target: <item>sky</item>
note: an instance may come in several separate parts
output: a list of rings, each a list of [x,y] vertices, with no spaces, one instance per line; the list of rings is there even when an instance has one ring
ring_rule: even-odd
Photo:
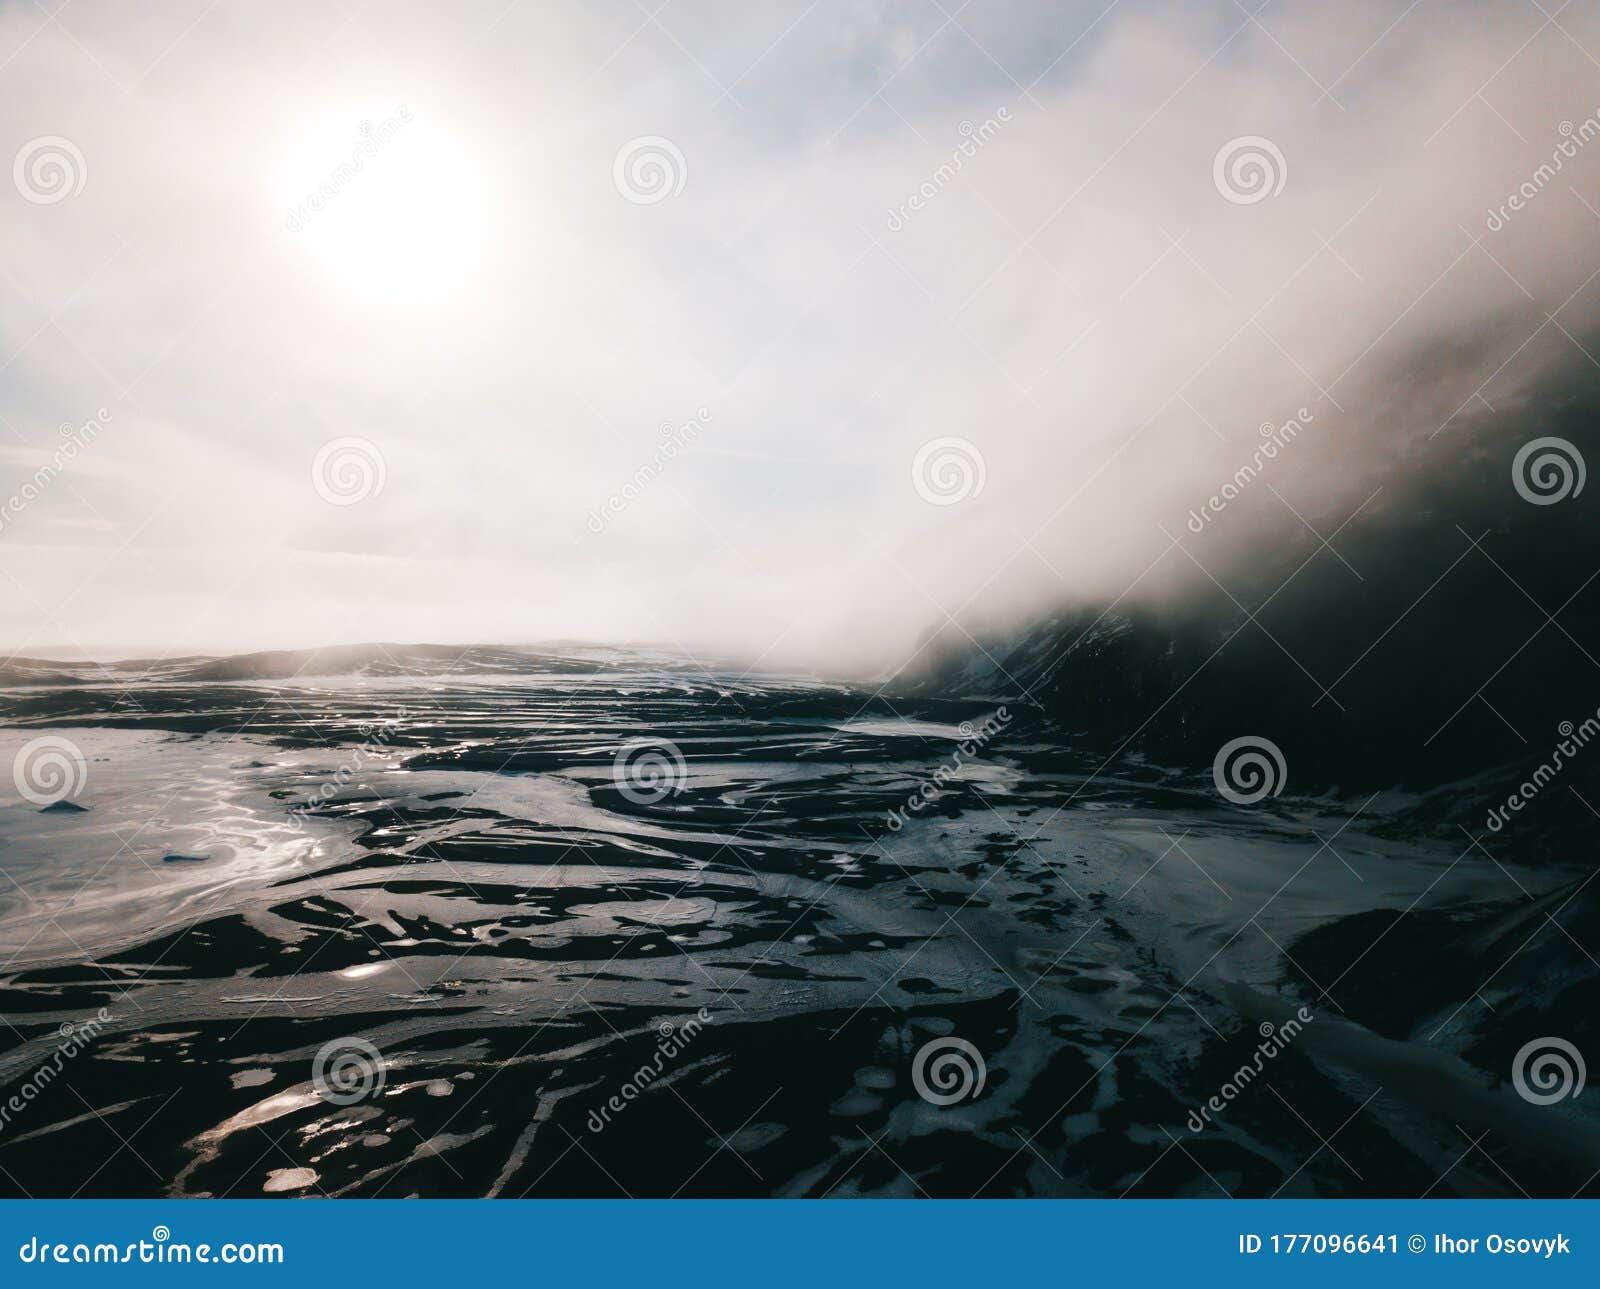
[[[1159,560],[1178,541],[1218,575],[1282,528],[1335,526],[1381,482],[1402,483],[1410,444],[1487,432],[1553,371],[1593,365],[1600,243],[1600,18],[1587,6],[1460,0],[1228,3],[724,3],[172,4],[141,8],[79,0],[62,7],[0,3],[0,239],[0,649],[31,656],[207,653],[368,641],[644,640],[822,666],[893,668],[931,631],[1173,589],[1196,562]],[[1190,519],[1289,420],[1302,424],[1270,466],[1272,484],[1192,529]]]

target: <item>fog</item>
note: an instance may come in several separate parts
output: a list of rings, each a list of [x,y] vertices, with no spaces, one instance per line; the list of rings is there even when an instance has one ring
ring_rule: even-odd
[[[1418,460],[1538,433],[1517,412],[1544,383],[1593,366],[1600,255],[1600,16],[1501,3],[1178,4],[724,5],[677,0],[656,12],[630,5],[388,5],[338,16],[320,5],[123,7],[76,2],[54,21],[33,4],[0,7],[0,111],[14,182],[0,197],[0,644],[14,654],[194,653],[364,641],[650,640],[770,662],[889,670],[933,630],[1027,617],[1063,603],[1173,595],[1195,578],[1228,578],[1284,534],[1408,504]]]

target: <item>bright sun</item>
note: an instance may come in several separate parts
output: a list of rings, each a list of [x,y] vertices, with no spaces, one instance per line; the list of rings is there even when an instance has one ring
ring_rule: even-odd
[[[389,308],[413,304],[431,307],[461,288],[481,260],[485,235],[485,206],[479,169],[461,142],[402,106],[388,113],[330,119],[293,142],[288,151],[285,179],[291,249],[311,257],[315,271],[328,277],[342,294],[367,297]]]

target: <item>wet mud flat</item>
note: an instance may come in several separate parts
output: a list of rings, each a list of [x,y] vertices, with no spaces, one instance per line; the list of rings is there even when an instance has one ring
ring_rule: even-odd
[[[1594,1030],[1594,891],[1576,865],[1517,869],[1403,829],[1404,799],[1227,804],[1204,776],[1127,763],[1106,766],[1018,706],[996,726],[996,704],[907,701],[805,678],[747,676],[623,657],[553,663],[488,656],[447,672],[272,679],[221,674],[0,690],[0,753],[46,735],[72,740],[89,771],[73,812],[9,801],[0,811],[8,883],[0,909],[0,1188],[12,1195],[668,1196],[1593,1195],[1600,1139],[1586,1097],[1535,1106],[1511,1086],[1513,1060],[1527,1041],[1560,1033],[1583,1048]]]

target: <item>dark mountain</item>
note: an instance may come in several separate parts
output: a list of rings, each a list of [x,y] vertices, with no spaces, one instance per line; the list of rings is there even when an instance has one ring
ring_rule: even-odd
[[[1371,485],[1372,498],[1341,528],[1348,498],[1301,513],[1272,531],[1253,532],[1245,558],[1217,544],[1233,534],[1183,529],[1165,560],[1194,565],[1181,594],[1063,607],[1021,629],[979,635],[981,648],[953,629],[931,638],[916,667],[897,679],[901,690],[921,695],[1008,697],[1036,703],[1066,734],[1112,757],[1138,755],[1160,764],[1207,769],[1221,745],[1244,734],[1268,738],[1283,750],[1293,795],[1400,787],[1434,793],[1434,815],[1456,821],[1498,801],[1564,747],[1556,775],[1539,783],[1541,802],[1513,820],[1523,836],[1566,835],[1600,803],[1600,748],[1582,748],[1600,729],[1600,541],[1597,489],[1581,486],[1586,460],[1600,462],[1600,396],[1593,390],[1529,402],[1511,414],[1412,441]],[[1536,452],[1524,457],[1522,492],[1515,477],[1519,452],[1533,439],[1564,439],[1570,475],[1546,474],[1546,487],[1569,495],[1544,505],[1525,498]]]

